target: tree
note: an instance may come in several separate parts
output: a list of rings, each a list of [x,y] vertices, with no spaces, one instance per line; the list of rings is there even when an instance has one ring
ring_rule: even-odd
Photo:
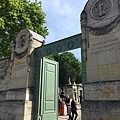
[[[42,4],[41,2],[37,2],[37,0],[35,2],[31,2],[28,0],[0,0],[0,47],[0,57],[10,56],[11,50],[12,41],[14,41],[18,33],[21,29],[27,28],[32,30],[43,36],[45,38],[48,34],[48,30],[46,26],[44,24],[46,23],[45,16],[44,12],[42,11],[41,4]]]
[[[70,78],[72,83],[76,82],[77,83],[81,83],[82,81],[82,71],[81,62],[79,62],[79,60],[75,57],[73,53],[67,52],[62,52],[64,53],[53,55],[51,55],[46,58],[59,62],[59,85],[60,87],[64,86],[64,85],[69,83],[69,78]]]

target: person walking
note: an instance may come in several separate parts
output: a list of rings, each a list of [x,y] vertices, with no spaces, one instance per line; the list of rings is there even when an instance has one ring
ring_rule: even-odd
[[[80,106],[82,102],[82,91],[80,89],[80,97],[79,95],[80,101]]]
[[[60,109],[62,102],[60,96],[58,96],[58,115],[60,115]]]
[[[66,102],[67,112],[68,117],[69,115],[69,120],[71,120],[71,113],[70,108],[71,110],[70,105],[70,99],[68,94],[66,97],[65,104]]]
[[[72,99],[71,104],[71,109],[72,115],[71,120],[72,120],[76,120],[78,115],[77,111],[76,102],[75,103],[74,99]],[[74,119],[74,115],[75,115],[75,119]]]

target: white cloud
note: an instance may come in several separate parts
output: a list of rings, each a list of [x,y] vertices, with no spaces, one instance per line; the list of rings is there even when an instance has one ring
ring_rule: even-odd
[[[47,0],[43,0],[42,3],[43,9],[45,12],[49,12],[50,14],[50,12],[55,14],[59,16],[66,16],[70,15],[73,9],[70,5],[70,4],[69,0],[64,1],[62,0],[51,0],[48,2]]]
[[[54,41],[62,39],[76,34],[80,33],[80,14],[82,11],[87,0],[56,0],[42,0],[42,5],[43,11],[44,11],[46,15],[47,25],[49,31],[49,35],[46,39],[46,43],[50,43]],[[79,60],[81,59],[80,56],[80,50],[76,50],[72,51]]]

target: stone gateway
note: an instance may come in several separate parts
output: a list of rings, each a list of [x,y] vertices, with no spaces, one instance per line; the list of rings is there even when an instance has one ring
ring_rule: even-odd
[[[78,34],[47,45],[45,45],[43,37],[36,33],[28,29],[24,29],[19,32],[13,44],[12,48],[11,57],[4,58],[0,59],[0,120],[57,120],[58,110],[58,70],[59,66],[57,62],[45,59],[45,56],[54,54],[82,47],[82,74],[83,88],[82,115],[82,120],[120,120],[120,0],[89,0],[86,4],[84,9],[81,14],[81,24],[82,34]]]

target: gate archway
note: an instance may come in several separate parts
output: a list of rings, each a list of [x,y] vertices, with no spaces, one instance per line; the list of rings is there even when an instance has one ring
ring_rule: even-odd
[[[41,107],[40,109],[41,106],[40,105],[42,104],[41,97],[41,86],[40,88],[41,83],[40,78],[41,80],[40,72],[41,58],[49,55],[60,53],[66,51],[72,50],[74,49],[81,48],[82,46],[82,35],[81,33],[67,38],[65,38],[64,39],[48,44],[43,46],[35,49],[35,65],[36,63],[35,68],[35,93],[36,99],[35,97],[36,103],[35,101],[36,105],[36,118],[37,120],[41,120],[41,109],[40,111]],[[85,65],[83,62],[83,73],[84,71]],[[85,79],[85,77],[82,78]],[[83,74],[82,76],[84,76]],[[82,56],[82,53],[81,54]]]

